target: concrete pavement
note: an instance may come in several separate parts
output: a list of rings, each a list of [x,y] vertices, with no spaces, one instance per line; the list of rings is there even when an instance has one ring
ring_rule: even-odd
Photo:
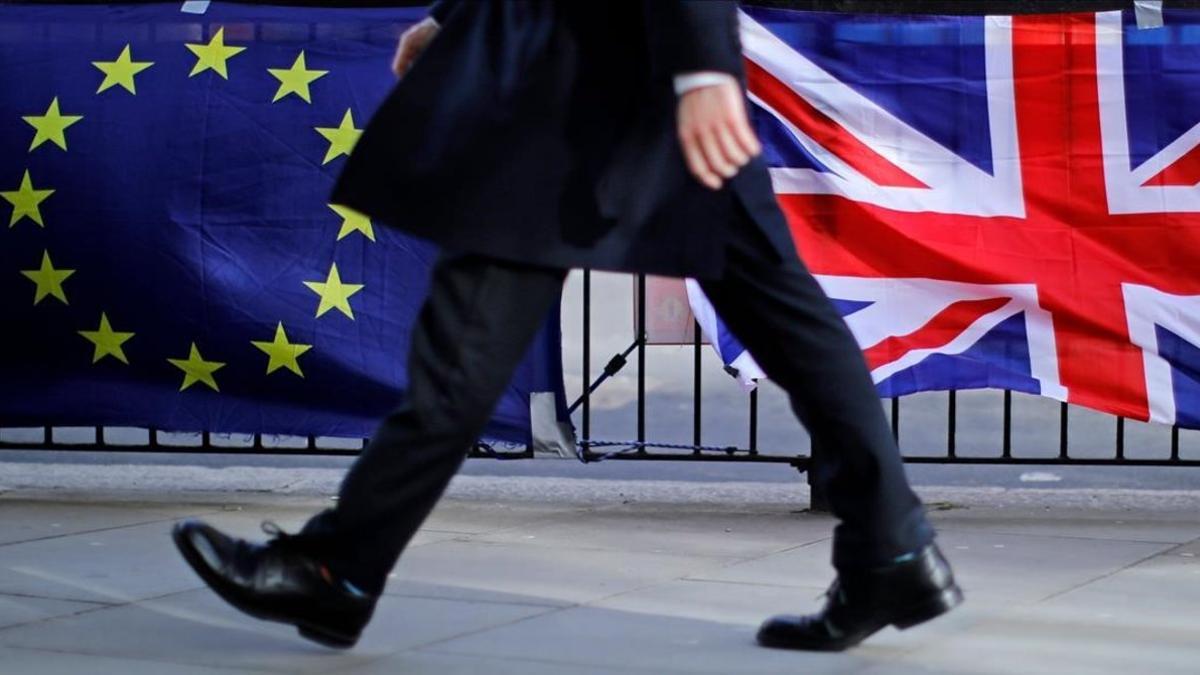
[[[199,516],[241,534],[257,536],[258,521],[270,518],[291,529],[328,502],[339,471],[315,469],[288,475],[261,468],[239,478],[213,470],[186,472],[187,467],[98,467],[69,481],[47,464],[26,472],[20,464],[0,464],[0,673],[534,673],[1175,673],[1194,673],[1200,660],[1200,493],[925,488],[944,546],[968,595],[967,605],[934,623],[903,633],[889,629],[850,654],[804,654],[759,649],[752,644],[756,623],[771,613],[812,609],[828,581],[830,517],[795,511],[808,498],[801,484],[708,483],[465,476],[458,480],[397,568],[376,618],[357,649],[340,654],[307,644],[286,627],[256,622],[226,607],[179,561],[166,533],[177,518]]]

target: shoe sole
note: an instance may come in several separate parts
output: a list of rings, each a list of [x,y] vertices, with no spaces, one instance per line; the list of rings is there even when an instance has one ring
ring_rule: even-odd
[[[891,623],[899,630],[906,630],[936,618],[948,612],[963,603],[964,596],[961,590],[956,584],[942,591],[935,597],[924,603],[908,610],[898,618],[894,619]]]
[[[907,608],[888,621],[881,624],[876,628],[849,640],[829,643],[798,643],[783,639],[757,638],[758,644],[764,647],[805,651],[840,652],[855,646],[889,625],[893,626],[900,630],[906,630],[941,616],[964,602],[964,596],[959,586],[955,585],[941,591],[934,597],[915,606]]]
[[[177,525],[172,528],[172,540],[185,561],[207,586],[230,605],[247,615],[257,619],[287,624],[295,626],[301,636],[328,647],[340,649],[347,649],[357,644],[358,636],[348,636],[308,622],[298,621],[294,618],[256,610],[237,594],[226,589],[220,577],[214,574],[185,538],[181,526]]]

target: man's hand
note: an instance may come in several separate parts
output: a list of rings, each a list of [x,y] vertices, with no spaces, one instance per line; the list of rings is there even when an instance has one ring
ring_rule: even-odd
[[[401,35],[392,66],[393,71],[397,77],[403,77],[415,61],[424,51],[436,36],[440,29],[438,23],[431,18],[427,18],[410,27]]]
[[[750,126],[742,92],[738,84],[730,82],[692,89],[681,96],[678,103],[677,122],[678,134],[689,170],[701,183],[713,190],[720,189],[724,180],[734,177],[741,168],[761,152],[761,145]]]

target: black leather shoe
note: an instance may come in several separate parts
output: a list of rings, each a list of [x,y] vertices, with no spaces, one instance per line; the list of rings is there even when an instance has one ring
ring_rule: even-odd
[[[949,564],[935,545],[928,545],[912,559],[881,568],[857,571],[841,570],[826,595],[826,605],[819,614],[807,616],[780,616],[769,619],[761,626],[757,637],[759,644],[769,647],[819,651],[841,651],[855,645],[890,624],[904,630],[944,614],[963,601],[963,594],[955,582]]]
[[[303,551],[294,538],[281,532],[273,523],[264,523],[263,530],[274,537],[267,544],[258,544],[231,537],[200,521],[188,520],[176,524],[172,532],[174,542],[187,562],[206,584],[231,605],[256,618],[295,625],[302,636],[329,647],[348,648],[355,644],[373,612],[377,598],[359,592],[334,578],[325,566]]]

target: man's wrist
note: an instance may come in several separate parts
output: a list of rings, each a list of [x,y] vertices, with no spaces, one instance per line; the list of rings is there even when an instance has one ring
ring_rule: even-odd
[[[688,92],[699,88],[731,83],[737,84],[737,80],[732,74],[716,71],[701,71],[680,74],[674,77],[674,91],[678,97]]]

